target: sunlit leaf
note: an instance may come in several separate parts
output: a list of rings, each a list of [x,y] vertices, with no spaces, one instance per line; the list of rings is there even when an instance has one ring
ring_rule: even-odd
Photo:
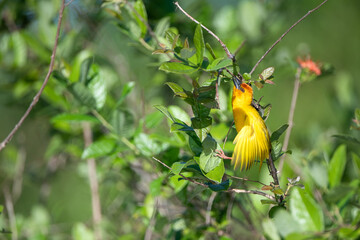
[[[290,198],[290,203],[289,207],[291,211],[292,216],[298,223],[302,231],[310,231],[319,232],[323,231],[324,227],[324,218],[323,213],[321,209],[317,204],[314,199],[310,196],[304,191],[298,188],[293,188]]]
[[[166,62],[162,64],[159,69],[166,72],[174,73],[178,73],[189,74],[193,73],[197,71],[197,68],[192,67],[187,65],[182,64],[184,63],[174,62]]]
[[[285,124],[280,127],[280,128],[273,132],[270,138],[271,143],[272,142],[278,140],[283,133],[285,132],[289,125],[287,124]]]
[[[197,62],[199,66],[201,66],[203,59],[205,48],[205,44],[204,42],[202,28],[200,24],[198,24],[195,30],[194,39],[194,43],[196,51]]]
[[[115,150],[116,146],[116,141],[112,139],[104,139],[93,142],[89,147],[88,147],[85,149],[82,155],[82,159],[95,158],[111,155],[110,154]]]
[[[329,169],[329,179],[330,187],[333,187],[339,184],[343,175],[345,169],[346,161],[346,145],[340,145],[336,150],[333,155],[330,162]]]

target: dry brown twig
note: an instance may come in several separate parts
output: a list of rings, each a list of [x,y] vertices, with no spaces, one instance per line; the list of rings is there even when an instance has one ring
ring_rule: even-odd
[[[65,8],[65,0],[62,0],[62,3],[59,12],[59,16],[56,34],[55,41],[51,57],[51,59],[48,71],[46,76],[41,87],[35,96],[27,109],[21,118],[12,130],[8,135],[0,144],[0,151],[4,149],[6,145],[10,142],[12,138],[21,126],[32,110],[39,100],[42,93],[49,80],[53,70],[55,62],[56,51],[57,49],[59,36],[60,34],[61,25],[63,17],[63,13]]]
[[[306,14],[297,21],[281,35],[279,39],[276,40],[273,44],[264,54],[258,61],[254,66],[250,72],[249,74],[252,75],[252,74],[260,63],[269,53],[289,32],[298,24],[302,21],[309,15],[313,12],[317,10],[324,4],[329,0],[324,0],[323,2],[318,5],[318,6],[313,9],[308,11]]]

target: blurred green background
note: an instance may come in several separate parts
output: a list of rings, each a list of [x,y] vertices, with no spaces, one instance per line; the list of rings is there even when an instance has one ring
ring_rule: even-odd
[[[158,70],[162,58],[155,55],[126,30],[126,10],[120,10],[124,1],[119,1],[119,9],[101,1],[74,0],[65,10],[55,68],[72,82],[77,81],[81,62],[88,57],[100,67],[106,88],[106,100],[100,114],[118,129],[118,135],[129,140],[129,145],[121,138],[116,153],[96,159],[103,219],[101,226],[104,239],[220,239],[219,230],[222,224],[232,227],[227,239],[239,239],[237,234],[243,234],[244,239],[262,239],[264,226],[259,219],[267,210],[247,196],[236,197],[238,204],[247,204],[246,210],[238,206],[233,215],[238,215],[240,220],[225,223],[219,220],[226,214],[226,201],[217,198],[217,212],[213,213],[218,225],[206,228],[188,224],[193,221],[201,225],[201,217],[193,216],[192,211],[205,211],[210,192],[195,197],[196,189],[185,191],[169,182],[154,183],[154,179],[166,179],[166,169],[162,169],[151,160],[151,156],[161,156],[169,165],[182,157],[182,146],[170,132],[166,121],[153,105],[173,106],[172,113],[177,117],[184,116],[182,110],[191,116],[191,109],[176,97],[164,83],[168,81],[175,82],[188,89],[192,88],[186,78],[179,75],[167,74]],[[0,229],[12,230],[6,203],[6,191],[10,192],[15,212],[18,239],[93,239],[91,200],[86,161],[80,158],[84,148],[81,124],[53,120],[55,116],[65,112],[86,113],[89,109],[77,102],[59,78],[52,77],[39,102],[11,142],[0,154],[0,203],[4,208],[0,223]],[[294,163],[285,167],[298,169],[307,160],[322,161],[330,158],[338,145],[345,142],[331,137],[336,134],[349,135],[359,138],[359,133],[350,129],[355,109],[359,107],[360,84],[358,80],[360,29],[360,1],[329,1],[297,26],[278,44],[259,66],[255,74],[270,66],[275,68],[274,85],[254,91],[256,100],[263,95],[262,103],[272,103],[271,115],[267,121],[268,128],[273,131],[287,122],[294,82],[297,58],[310,56],[316,62],[332,65],[334,71],[311,82],[303,83],[300,89],[289,147],[294,153],[290,158]],[[54,41],[60,1],[41,0],[12,1],[0,0],[0,140],[4,139],[22,115],[41,85],[47,71]],[[237,57],[241,72],[249,72],[254,64],[279,36],[297,20],[321,1],[295,1],[249,1],[181,0],[180,5],[190,14],[216,33],[232,52],[246,39]],[[165,18],[170,26],[177,28],[183,41],[187,37],[191,40],[196,25],[175,8],[171,0],[144,0],[149,24],[154,30]],[[227,107],[229,84],[222,84],[220,102],[224,107],[226,126],[230,124],[231,113]],[[155,200],[164,207],[152,219],[155,192],[160,190],[164,200]],[[211,44],[218,56],[225,56],[221,47],[210,35],[204,32],[205,40]],[[103,126],[94,125],[94,140],[104,139],[109,132]],[[248,172],[234,172],[238,176],[259,176],[258,169]],[[348,143],[347,150],[359,154],[359,145]],[[157,49],[148,32],[143,39]],[[347,172],[352,166],[347,166],[344,177],[350,179],[357,174]],[[14,239],[14,234],[0,234],[0,239]],[[108,9],[116,10],[125,17],[114,16]],[[251,231],[245,226],[258,223]],[[246,216],[245,211],[260,211]],[[288,170],[287,175],[294,177],[293,170]],[[126,88],[130,89],[128,95],[123,93]],[[148,238],[150,228],[153,235]],[[265,238],[273,239],[268,233]],[[315,184],[309,180],[306,184]]]

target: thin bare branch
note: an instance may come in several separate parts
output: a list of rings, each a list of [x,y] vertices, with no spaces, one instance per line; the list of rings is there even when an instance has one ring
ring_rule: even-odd
[[[234,55],[235,57],[237,55],[242,48],[246,42],[246,40],[243,40],[237,49],[235,50]]]
[[[313,9],[308,11],[306,14],[297,21],[281,35],[279,39],[273,43],[273,44],[264,54],[258,61],[254,66],[251,71],[250,74],[251,75],[255,70],[260,63],[268,54],[288,33],[298,24],[302,21],[309,15],[313,12],[317,10],[324,4],[329,0],[324,0],[323,2]]]
[[[264,186],[265,186],[267,185],[261,182],[256,180],[252,180],[245,178],[238,177],[229,175],[226,175],[226,176],[231,178],[240,180],[253,182],[258,183]]]
[[[88,170],[89,178],[91,194],[92,206],[92,211],[93,219],[94,231],[96,240],[100,240],[103,239],[102,237],[100,225],[102,219],[101,208],[99,192],[99,187],[97,175],[96,170],[96,163],[94,158],[89,158],[88,160],[87,158]],[[92,132],[91,128],[90,123],[83,123],[83,136],[85,144],[85,148],[92,144],[93,141],[92,136]]]
[[[208,201],[208,204],[206,214],[206,225],[210,225],[211,223],[211,211],[214,200],[217,194],[216,192],[212,192],[212,193]]]
[[[224,192],[242,193],[254,194],[263,196],[271,200],[275,200],[276,199],[272,196],[263,192],[257,190],[253,190],[237,189],[230,189]]]
[[[158,208],[158,198],[155,198],[154,205],[154,207],[150,221],[145,233],[144,240],[151,240],[154,231],[154,227],[156,222],[156,216]]]
[[[181,7],[178,2],[173,3],[189,18],[194,22],[201,25],[202,29],[203,28],[210,34],[219,42],[226,53],[228,57],[229,58],[233,60],[234,59],[234,55],[229,51],[227,47],[222,41],[219,37],[206,27],[198,21],[195,19],[190,15],[183,9]]]
[[[17,240],[18,238],[18,234],[17,230],[15,213],[14,209],[14,205],[13,203],[11,194],[8,187],[7,183],[5,183],[3,189],[4,197],[5,201],[5,205],[8,215],[10,223],[11,233],[11,239],[13,240]]]
[[[285,151],[287,151],[288,146],[291,133],[294,123],[293,121],[294,117],[294,115],[297,99],[300,86],[300,82],[301,68],[297,68],[297,71],[295,76],[295,80],[293,92],[292,96],[291,105],[289,113],[288,122],[288,128],[285,136],[282,150]],[[281,173],[286,155],[285,154],[280,158],[279,167],[279,172]]]
[[[59,16],[56,34],[55,41],[51,57],[51,59],[48,71],[46,76],[41,87],[38,92],[35,96],[27,109],[24,114],[16,125],[6,138],[0,143],[0,151],[5,148],[6,145],[10,142],[12,138],[21,126],[33,108],[37,103],[38,102],[43,91],[48,82],[54,67],[55,61],[56,52],[58,44],[58,41],[60,33],[61,25],[63,17],[63,13],[65,8],[65,0],[62,0],[62,3],[59,12]]]

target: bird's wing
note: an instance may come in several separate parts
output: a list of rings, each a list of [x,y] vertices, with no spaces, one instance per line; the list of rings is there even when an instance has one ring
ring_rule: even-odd
[[[254,108],[255,113],[249,112],[251,113],[246,114],[246,120],[244,125],[239,131],[233,142],[235,145],[235,147],[232,158],[232,165],[233,163],[235,168],[240,167],[240,169],[248,169],[254,164],[255,160],[260,160],[261,164],[264,159],[268,157],[270,149],[269,138],[268,131],[264,122]]]

